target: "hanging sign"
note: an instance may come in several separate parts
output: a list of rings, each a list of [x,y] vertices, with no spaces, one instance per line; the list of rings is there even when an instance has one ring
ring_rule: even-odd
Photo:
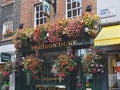
[[[10,60],[11,60],[11,55],[7,53],[1,53],[1,60],[2,62],[6,62]]]
[[[49,16],[50,12],[50,5],[46,0],[42,0],[43,6],[43,13]]]

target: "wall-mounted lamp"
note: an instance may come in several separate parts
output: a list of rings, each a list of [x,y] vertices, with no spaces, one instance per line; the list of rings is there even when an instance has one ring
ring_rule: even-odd
[[[91,12],[92,10],[92,5],[87,5],[86,10],[86,12]]]
[[[23,23],[20,23],[19,25],[19,29],[22,29],[23,27]]]

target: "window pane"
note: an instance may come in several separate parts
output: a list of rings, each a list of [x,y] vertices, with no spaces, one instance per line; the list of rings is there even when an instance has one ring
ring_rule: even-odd
[[[40,10],[42,10],[43,5],[40,5]]]
[[[67,5],[67,10],[71,9],[71,3],[70,3],[68,4]]]
[[[40,24],[43,24],[43,19],[40,19]]]
[[[68,17],[71,17],[71,11],[68,12]]]
[[[39,6],[36,6],[36,12],[40,11],[39,10]]]
[[[39,25],[39,20],[36,20],[36,25]]]
[[[80,11],[82,9],[78,8],[78,16],[81,14]]]
[[[72,2],[72,8],[76,8],[76,2]]]
[[[77,16],[77,10],[73,10],[73,16]]]
[[[39,18],[39,13],[36,13],[36,18]]]
[[[71,0],[67,0],[67,2],[71,2]]]
[[[40,17],[44,16],[43,15],[41,11],[40,13]]]
[[[80,7],[80,2],[77,1],[77,7]]]

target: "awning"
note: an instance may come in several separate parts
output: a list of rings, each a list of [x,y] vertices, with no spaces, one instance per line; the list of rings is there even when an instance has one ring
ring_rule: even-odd
[[[103,27],[99,34],[97,36],[94,40],[94,46],[100,46],[111,45],[120,44],[120,25],[117,25],[113,26]]]

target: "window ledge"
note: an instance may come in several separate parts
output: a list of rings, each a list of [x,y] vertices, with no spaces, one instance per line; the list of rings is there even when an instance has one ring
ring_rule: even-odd
[[[4,37],[4,39],[3,37],[1,41],[5,41],[12,40],[12,37]]]
[[[15,0],[10,0],[6,1],[2,3],[2,7],[15,3]]]

